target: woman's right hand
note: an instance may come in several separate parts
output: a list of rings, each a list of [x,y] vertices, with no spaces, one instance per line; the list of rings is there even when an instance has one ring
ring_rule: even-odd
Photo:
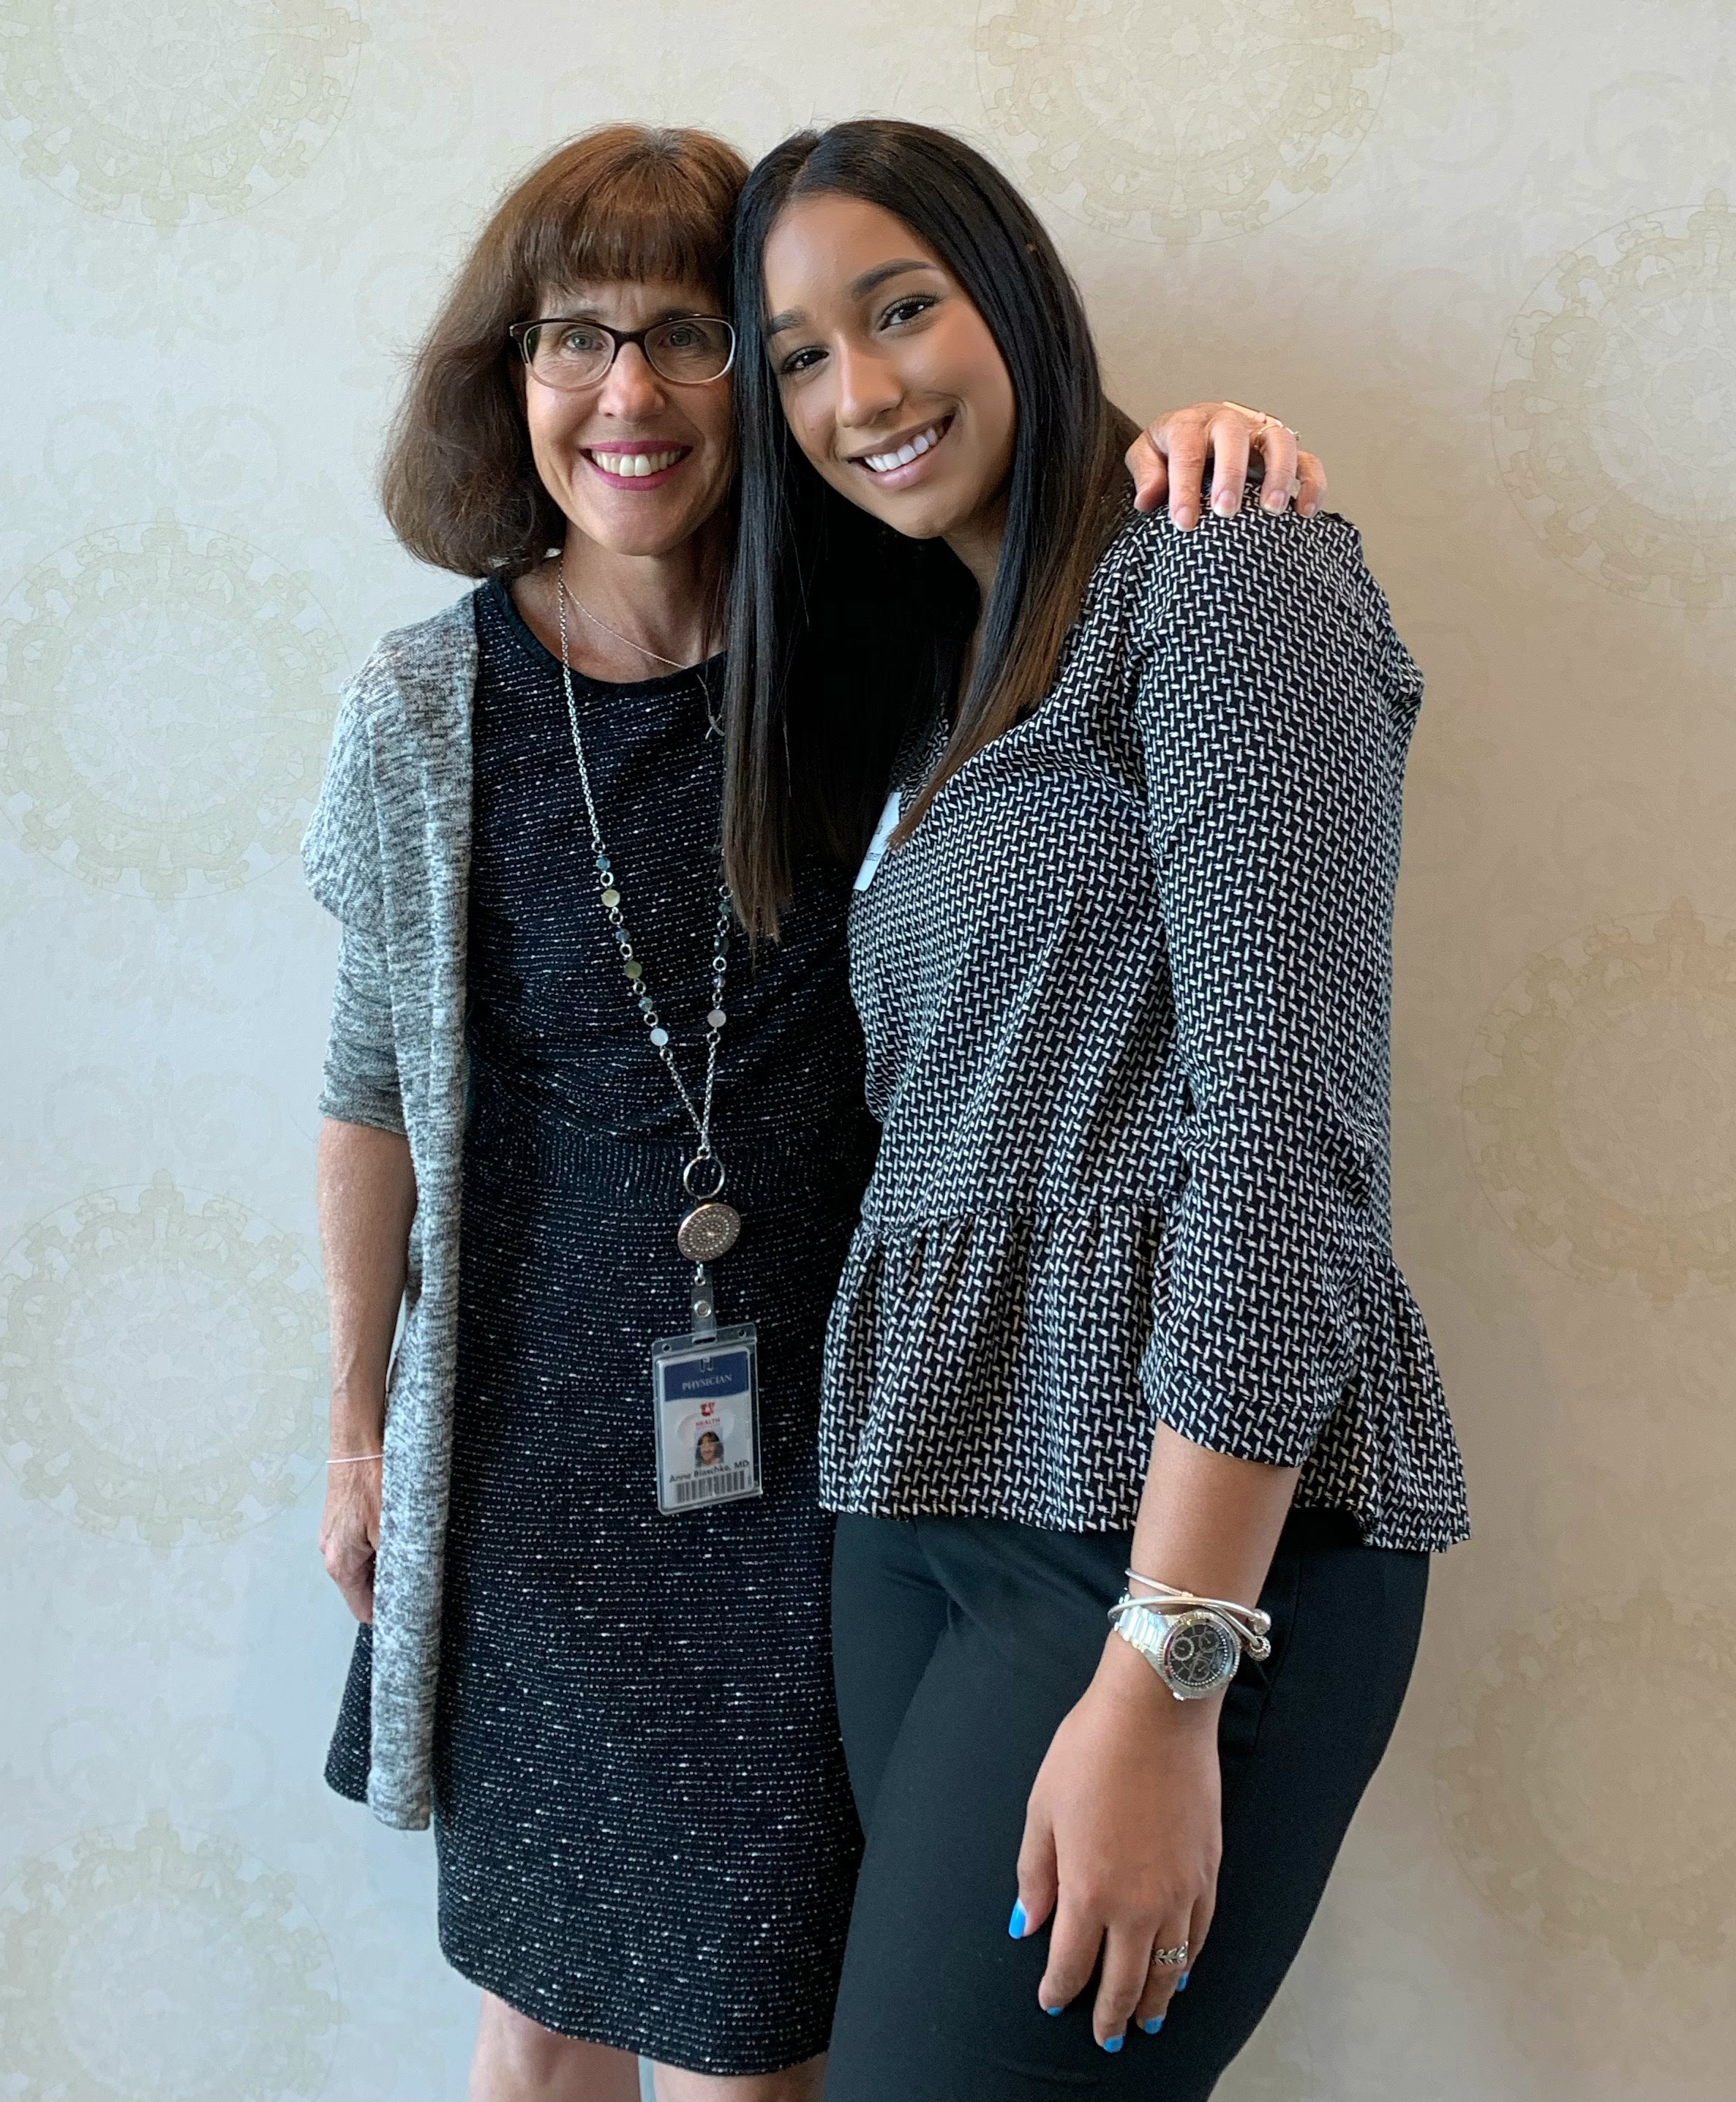
[[[375,1562],[380,1533],[382,1462],[376,1458],[329,1466],[327,1493],[318,1541],[326,1568],[358,1621],[372,1623]]]
[[[1161,2028],[1171,1998],[1205,1942],[1214,1909],[1222,1843],[1221,1782],[1216,1730],[1221,1700],[1177,1702],[1144,1657],[1113,1633],[1090,1687],[1059,1726],[1032,1788],[1017,1866],[1018,1905],[1009,1929],[1017,1939],[1052,1920],[1047,1962],[1038,1989],[1044,2011],[1056,2014],[1085,1991],[1095,1971],[1099,1980],[1092,2015],[1094,2036],[1105,2051],[1119,2051],[1132,2020],[1149,2033]],[[1184,1963],[1154,1967],[1154,1950],[1187,1946]]]

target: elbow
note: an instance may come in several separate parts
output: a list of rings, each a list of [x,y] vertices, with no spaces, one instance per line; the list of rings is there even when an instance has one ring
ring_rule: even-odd
[[[335,1123],[362,1127],[407,1138],[402,1103],[395,1078],[365,1077],[350,1073],[334,1075],[329,1068],[317,1105],[321,1115]]]

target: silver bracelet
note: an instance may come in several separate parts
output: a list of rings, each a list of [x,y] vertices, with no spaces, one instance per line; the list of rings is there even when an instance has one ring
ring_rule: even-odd
[[[1124,1572],[1130,1585],[1137,1585],[1156,1595],[1148,1599],[1135,1599],[1129,1594],[1125,1603],[1176,1613],[1189,1611],[1207,1611],[1229,1621],[1236,1628],[1243,1648],[1258,1661],[1269,1656],[1270,1616],[1260,1609],[1235,1602],[1212,1598],[1161,1583],[1129,1568]]]

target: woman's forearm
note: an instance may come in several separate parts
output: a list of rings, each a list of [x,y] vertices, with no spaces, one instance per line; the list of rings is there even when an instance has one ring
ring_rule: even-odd
[[[1131,1567],[1140,1575],[1176,1589],[1252,1606],[1260,1598],[1291,1503],[1300,1470],[1234,1458],[1194,1443],[1166,1426],[1159,1426],[1136,1527]],[[1147,1663],[1128,1643],[1109,1634],[1096,1676],[1097,1687],[1155,1721],[1172,1736],[1200,1732],[1213,1738],[1224,1694],[1188,1702],[1174,1701]]]
[[[408,1237],[416,1203],[415,1180],[408,1142],[396,1133],[326,1119],[321,1131],[317,1168],[318,1204],[331,1337],[331,1449],[334,1454],[378,1451],[383,1427],[388,1369],[406,1275]]]
[[[1144,1575],[1170,1585],[1252,1606],[1264,1585],[1293,1496],[1300,1470],[1246,1461],[1210,1450],[1160,1425],[1155,1435],[1153,1457],[1136,1525],[1132,1567]]]

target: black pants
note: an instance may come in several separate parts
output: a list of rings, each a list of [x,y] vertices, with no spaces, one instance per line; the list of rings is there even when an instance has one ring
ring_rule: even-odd
[[[1047,1932],[1014,1942],[1007,1932],[1028,1792],[1055,1730],[1092,1676],[1132,1546],[1129,1534],[1066,1535],[990,1520],[842,1519],[835,1555],[835,1661],[847,1758],[867,1839],[834,2027],[827,2102],[1038,2102],[1082,2095],[1202,2102],[1260,2021],[1301,1944],[1354,1809],[1385,1749],[1410,1677],[1424,1614],[1428,1557],[1363,1547],[1348,1522],[1332,1514],[1292,1514],[1260,1601],[1273,1619],[1273,1656],[1264,1666],[1246,1662],[1226,1696],[1220,1723],[1224,1852],[1208,1944],[1158,2036],[1131,2027],[1122,2052],[1105,2054],[1091,2033],[1092,1986],[1057,2020],[1038,2008]]]

